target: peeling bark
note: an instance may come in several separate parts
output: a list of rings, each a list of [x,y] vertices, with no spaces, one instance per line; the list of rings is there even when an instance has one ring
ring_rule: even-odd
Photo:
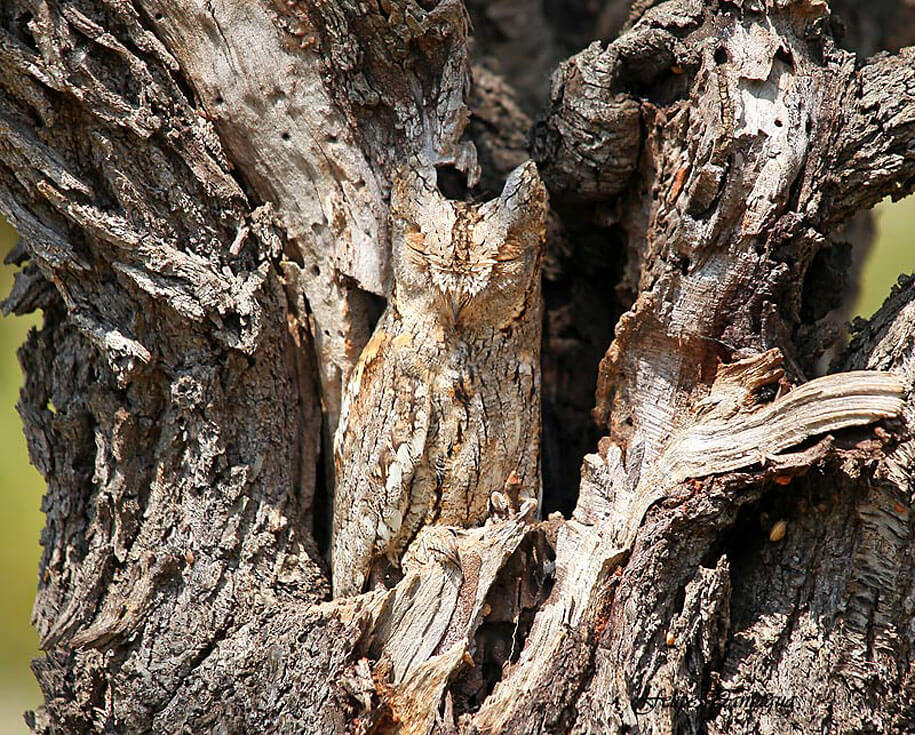
[[[915,730],[913,467],[915,283],[906,277],[871,321],[856,323],[848,347],[839,339],[858,251],[870,239],[864,211],[885,196],[903,197],[915,189],[915,59],[905,3],[827,5],[816,0],[618,3],[427,0],[206,3],[10,0],[0,10],[0,208],[22,237],[10,260],[21,266],[6,311],[44,310],[44,324],[19,351],[26,379],[19,406],[32,460],[48,482],[35,622],[45,654],[33,664],[46,702],[26,718],[35,733],[307,732],[312,733],[910,732]],[[451,533],[447,555],[412,552],[397,585],[330,601],[331,436],[339,418],[342,386],[362,351],[391,287],[389,201],[393,172],[409,158],[438,171],[438,186],[449,198],[489,199],[530,155],[551,194],[543,288],[543,520],[495,519]]]

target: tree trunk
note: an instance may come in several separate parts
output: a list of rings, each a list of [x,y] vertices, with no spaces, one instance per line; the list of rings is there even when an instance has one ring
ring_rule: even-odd
[[[829,6],[822,0],[670,0],[660,3],[433,0],[331,1],[6,0],[0,8],[0,208],[22,236],[11,260],[21,266],[6,311],[44,310],[44,324],[20,350],[26,381],[19,404],[32,460],[46,479],[44,547],[34,617],[45,656],[33,663],[46,703],[26,719],[35,733],[464,733],[915,732],[915,481],[914,474],[915,278],[901,279],[881,311],[843,342],[856,259],[871,237],[865,211],[887,195],[899,198],[915,190],[915,49],[911,5],[897,0]],[[344,384],[381,312],[390,286],[389,193],[395,169],[409,159],[437,169],[444,194],[466,187],[475,201],[496,195],[509,171],[533,156],[551,196],[543,288],[543,521],[497,520],[456,533],[456,557],[407,574],[396,586],[331,600],[328,558],[333,497],[332,443]]]

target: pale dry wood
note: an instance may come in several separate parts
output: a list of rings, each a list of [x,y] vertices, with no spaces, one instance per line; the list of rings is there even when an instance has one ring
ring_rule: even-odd
[[[295,254],[283,267],[287,277],[306,300],[298,317],[314,334],[321,380],[328,444],[336,426],[343,385],[371,333],[372,303],[362,291],[386,295],[390,273],[386,197],[392,168],[401,162],[394,151],[417,154],[426,166],[452,161],[476,175],[472,149],[458,143],[468,117],[463,95],[469,73],[461,4],[446,2],[430,13],[414,3],[404,4],[413,24],[400,27],[379,8],[368,12],[358,3],[301,2],[297,3],[172,3],[153,0],[142,5],[148,15],[157,18],[156,31],[174,51],[201,102],[201,113],[211,120],[237,168],[260,200],[273,202]],[[443,51],[433,67],[444,83],[417,98],[407,90],[411,82],[422,87],[420,75],[406,75],[400,89],[373,86],[368,78],[385,70],[371,66],[346,72],[359,56],[402,57],[411,41],[441,32],[436,41]],[[372,135],[373,113],[389,107],[398,131],[379,129]]]
[[[386,696],[386,702],[402,725],[396,732],[428,732],[444,698],[446,684],[463,669],[473,666],[472,650],[476,631],[483,621],[486,599],[503,565],[517,549],[525,535],[525,522],[493,522],[484,528],[455,531],[430,527],[427,532],[453,533],[454,555],[449,559],[434,558],[413,567],[392,592],[378,603],[370,651],[383,669],[390,667],[390,689]]]
[[[871,371],[855,371],[825,376],[806,383],[758,410],[740,410],[741,406],[724,406],[718,400],[715,384],[707,401],[718,404],[693,424],[686,427],[666,445],[657,464],[659,476],[676,483],[718,472],[728,472],[758,461],[764,464],[767,459],[803,442],[812,436],[899,416],[904,403],[905,387],[893,374]],[[750,394],[743,397],[743,402],[754,400]]]
[[[904,384],[892,374],[870,371],[842,373],[817,379],[764,406],[747,405],[753,391],[760,387],[759,376],[778,379],[781,359],[776,350],[723,368],[724,379],[716,383],[704,403],[705,412],[668,442],[650,473],[642,475],[634,489],[618,447],[604,447],[604,454],[586,456],[582,492],[574,518],[561,528],[557,543],[557,577],[552,596],[537,617],[520,662],[509,670],[479,713],[478,725],[482,731],[500,731],[515,716],[518,699],[545,685],[544,673],[550,670],[571,630],[593,619],[601,605],[608,574],[627,557],[646,512],[685,481],[765,463],[776,455],[827,432],[899,416],[903,408]]]

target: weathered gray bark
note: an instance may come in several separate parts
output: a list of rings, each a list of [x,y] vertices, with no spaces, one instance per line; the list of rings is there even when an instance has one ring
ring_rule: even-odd
[[[839,22],[822,0],[639,3],[630,13],[625,3],[324,0],[172,3],[165,0],[7,0],[0,8],[0,208],[22,235],[12,260],[22,266],[6,310],[44,310],[45,323],[20,350],[27,381],[19,404],[33,461],[46,478],[44,549],[34,616],[45,654],[34,666],[46,703],[27,719],[36,733],[310,732],[915,732],[915,520],[913,514],[915,280],[906,279],[819,379],[822,356],[837,350],[853,245],[868,239],[859,214],[887,195],[903,196],[915,189],[915,50],[904,2],[846,3],[845,46],[877,55],[867,60],[836,44]],[[342,385],[382,308],[389,278],[388,197],[393,168],[412,155],[440,169],[442,190],[487,197],[530,151],[551,191],[543,350],[545,514],[544,522],[498,521],[457,535],[455,559],[408,574],[395,588],[330,602],[327,553],[333,477],[328,443],[338,417]],[[866,6],[895,24],[855,23]]]

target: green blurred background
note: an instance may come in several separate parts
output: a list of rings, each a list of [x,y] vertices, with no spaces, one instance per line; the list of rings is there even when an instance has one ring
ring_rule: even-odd
[[[37,581],[37,567],[40,551],[38,542],[42,521],[40,503],[44,485],[41,476],[29,463],[20,420],[15,407],[23,380],[16,352],[30,328],[40,323],[40,314],[26,317],[0,317],[0,576],[3,586],[0,598],[0,733],[11,735],[28,732],[22,717],[23,710],[39,704],[42,698],[29,668],[29,661],[38,654],[37,636],[29,622]],[[0,259],[5,258],[15,243],[16,233],[0,215]],[[0,298],[6,298],[13,281],[14,267],[3,264],[0,268]]]
[[[0,460],[0,577],[6,587],[0,596],[0,628],[3,632],[0,647],[0,733],[13,735],[27,732],[21,714],[23,710],[37,706],[42,699],[29,669],[30,659],[38,655],[37,637],[29,622],[36,581],[37,566],[40,552],[38,541],[42,520],[39,508],[43,486],[42,478],[29,463],[19,417],[15,407],[23,380],[15,353],[31,327],[39,324],[40,315],[25,317],[0,317],[0,444],[3,448]],[[864,268],[862,287],[856,311],[859,315],[869,316],[878,308],[901,272],[915,272],[915,239],[911,234],[915,225],[915,196],[898,203],[885,202],[877,208],[878,240]],[[0,255],[5,256],[15,244],[15,232],[0,216]],[[14,268],[3,264],[0,268],[0,294],[5,297],[12,283]]]

